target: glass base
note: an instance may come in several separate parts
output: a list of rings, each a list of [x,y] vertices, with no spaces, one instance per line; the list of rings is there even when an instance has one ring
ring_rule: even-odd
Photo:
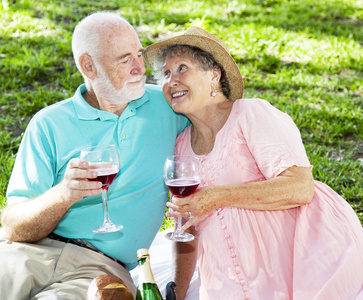
[[[95,228],[92,231],[96,233],[104,233],[115,232],[123,229],[123,225],[118,225],[114,224],[111,222],[105,222],[105,223],[100,226],[101,227]]]
[[[177,232],[170,232],[165,235],[166,238],[173,241],[184,242],[188,242],[194,240],[194,236],[191,234],[184,232],[183,233]]]

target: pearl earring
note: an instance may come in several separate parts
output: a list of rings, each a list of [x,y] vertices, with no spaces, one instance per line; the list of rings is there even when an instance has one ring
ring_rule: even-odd
[[[213,97],[215,97],[217,93],[216,94],[215,88],[213,85],[211,95]]]

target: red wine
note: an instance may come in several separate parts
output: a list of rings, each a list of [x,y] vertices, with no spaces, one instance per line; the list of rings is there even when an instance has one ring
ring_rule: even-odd
[[[113,168],[108,168],[106,169],[98,169],[94,171],[96,171],[98,176],[96,178],[88,179],[91,181],[98,181],[102,182],[102,188],[105,189],[109,189],[107,188],[111,185],[115,178],[117,174],[117,169]]]
[[[165,183],[168,187],[171,193],[176,196],[183,197],[187,196],[193,193],[197,188],[200,182],[196,180],[190,179],[173,179],[175,180],[170,180]]]

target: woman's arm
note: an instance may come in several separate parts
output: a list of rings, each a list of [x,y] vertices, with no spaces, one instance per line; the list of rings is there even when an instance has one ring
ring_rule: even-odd
[[[190,196],[182,198],[173,197],[171,202],[167,202],[167,206],[173,210],[167,213],[167,217],[187,217],[189,210],[194,217],[185,224],[182,228],[183,231],[191,226],[204,216],[213,210],[220,207],[235,207],[254,210],[282,210],[297,207],[311,202],[314,194],[314,183],[311,169],[307,167],[298,167],[294,166],[286,170],[276,177],[263,181],[228,186],[213,186],[203,187]]]

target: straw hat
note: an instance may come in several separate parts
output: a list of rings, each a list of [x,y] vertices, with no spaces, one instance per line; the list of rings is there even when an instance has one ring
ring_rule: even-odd
[[[231,56],[227,47],[219,38],[199,27],[194,26],[187,29],[184,34],[156,43],[147,47],[144,52],[144,57],[147,64],[154,70],[154,63],[157,56],[164,48],[174,45],[187,45],[200,48],[202,50],[208,52],[213,55],[215,61],[221,64],[226,72],[226,76],[230,85],[231,91],[229,99],[233,101],[242,98],[244,89],[243,79],[236,63]]]

